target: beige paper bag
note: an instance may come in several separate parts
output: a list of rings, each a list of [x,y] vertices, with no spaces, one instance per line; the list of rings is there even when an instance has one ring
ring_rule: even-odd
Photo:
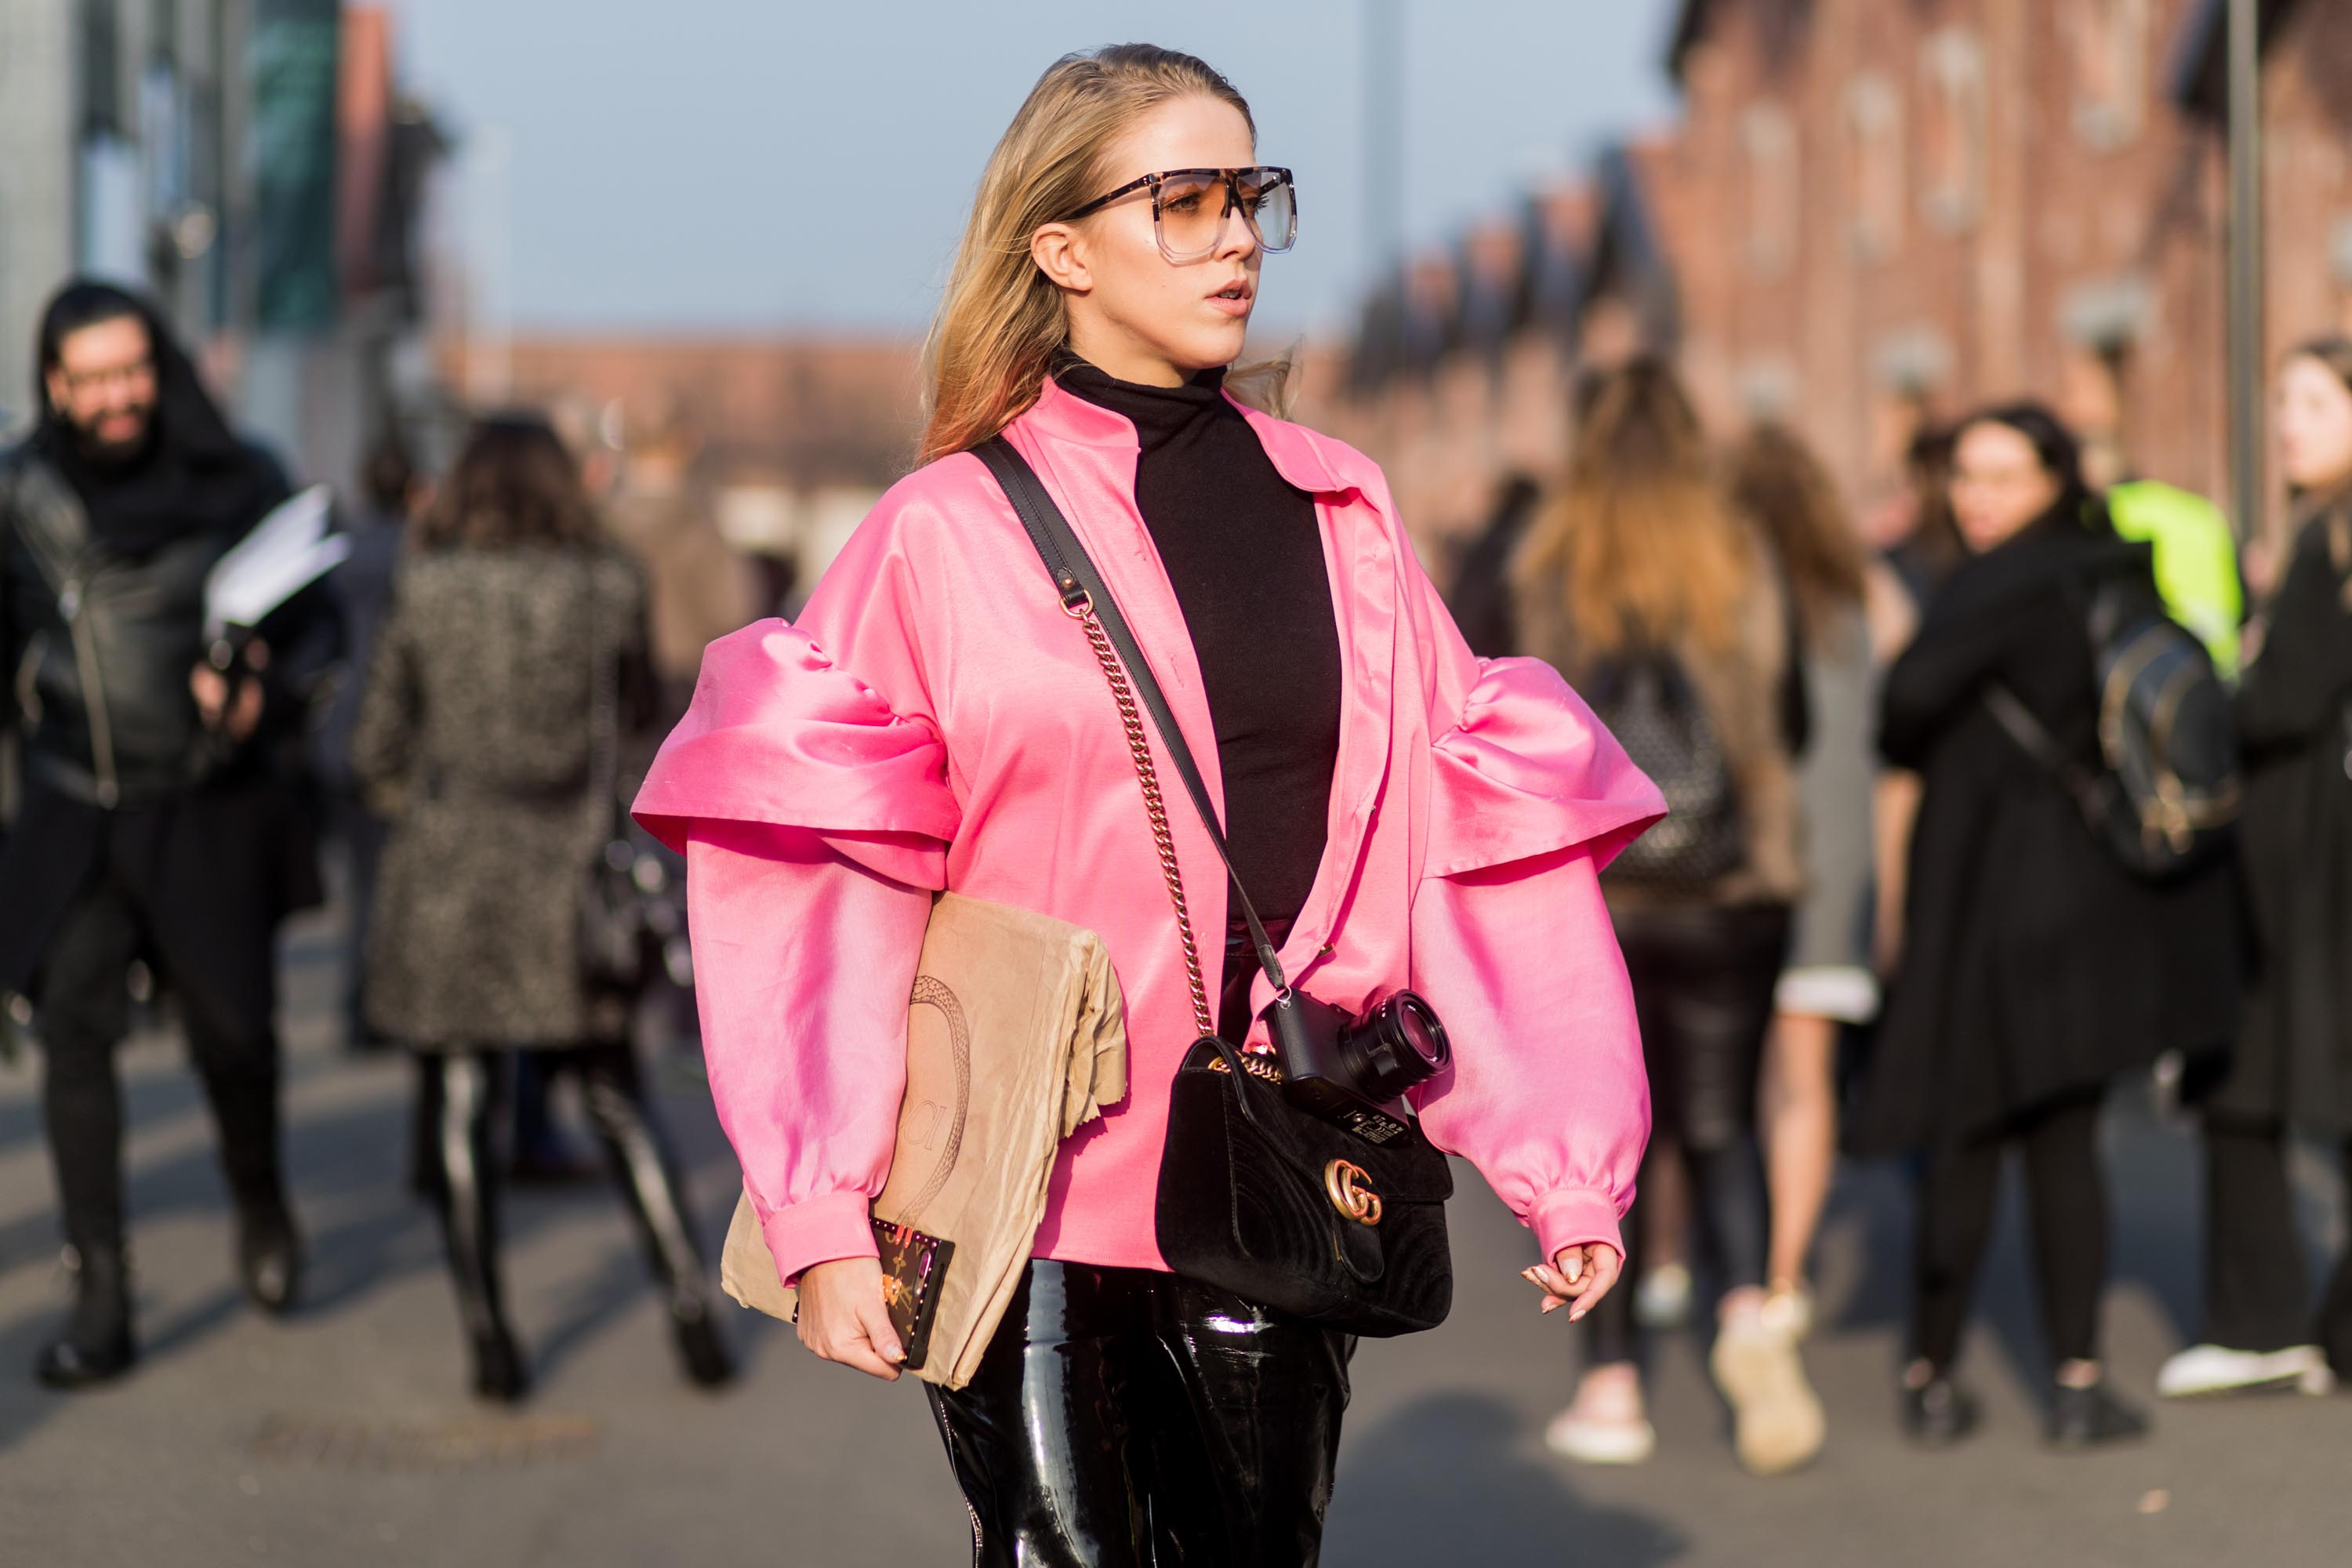
[[[907,1082],[891,1171],[873,1206],[876,1216],[955,1243],[943,1279],[921,1379],[956,1389],[969,1382],[1021,1278],[1043,1210],[1059,1142],[1127,1094],[1127,1052],[1120,993],[1104,945],[1091,931],[1029,911],[946,893],[935,901],[910,1000]],[[781,1282],[747,1192],[738,1203],[720,1261],[721,1286],[739,1303],[790,1321],[796,1294]]]

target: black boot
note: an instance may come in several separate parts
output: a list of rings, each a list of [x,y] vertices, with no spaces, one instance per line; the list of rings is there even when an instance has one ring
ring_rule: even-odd
[[[600,1046],[585,1049],[584,1096],[591,1118],[637,1228],[651,1270],[668,1292],[673,1334],[686,1375],[699,1387],[717,1388],[732,1381],[737,1371],[712,1313],[713,1295],[681,1198],[681,1184],[645,1101],[635,1063],[625,1046]]]
[[[474,1392],[483,1399],[509,1405],[520,1403],[529,1392],[529,1375],[520,1347],[503,1323],[473,1332],[471,1342]]]
[[[291,1216],[281,1194],[275,1190],[238,1202],[237,1268],[247,1296],[267,1313],[281,1316],[290,1310],[298,1294],[303,1260],[301,1245]]]
[[[517,1404],[527,1392],[529,1381],[524,1360],[504,1314],[499,1263],[496,1172],[491,1163],[490,1130],[499,1100],[499,1064],[478,1053],[450,1052],[427,1063],[437,1085],[436,1098],[436,1163],[442,1174],[440,1213],[455,1291],[471,1353],[472,1384],[477,1395],[503,1404]]]
[[[1955,1445],[1974,1431],[1980,1415],[1975,1399],[1947,1374],[1938,1373],[1918,1387],[1905,1386],[1902,1398],[1902,1420],[1906,1434],[1916,1442],[1931,1448]]]
[[[711,1316],[709,1298],[698,1292],[673,1299],[670,1314],[674,1337],[682,1365],[689,1380],[699,1387],[712,1390],[733,1383],[737,1371],[733,1359]]]
[[[2084,1388],[2056,1384],[2045,1426],[2046,1439],[2053,1447],[2073,1449],[2144,1437],[2150,1428],[2146,1415],[2115,1396],[2103,1381]]]
[[[128,1371],[135,1361],[127,1263],[121,1247],[72,1249],[77,1297],[63,1336],[44,1347],[36,1363],[36,1374],[42,1385],[66,1391],[85,1388],[109,1382]]]

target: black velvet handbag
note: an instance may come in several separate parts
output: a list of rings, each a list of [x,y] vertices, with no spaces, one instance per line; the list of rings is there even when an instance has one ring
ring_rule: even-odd
[[[1376,1144],[1290,1102],[1282,1087],[1281,1054],[1249,1051],[1217,1036],[1160,788],[1142,722],[1147,713],[1230,875],[1233,863],[1197,767],[1139,645],[1076,536],[1024,459],[1000,436],[973,448],[1004,489],[1069,614],[1084,631],[1108,682],[1127,734],[1181,938],[1198,1036],[1175,1077],[1157,1194],[1156,1240],[1173,1271],[1301,1321],[1373,1338],[1434,1328],[1450,1311],[1453,1280],[1444,1204],[1453,1191],[1449,1163],[1410,1118],[1399,1117],[1403,1131]],[[1236,876],[1231,883],[1263,969],[1277,992],[1268,1019],[1279,1040],[1304,1027],[1315,1007],[1297,1005],[1271,941]]]

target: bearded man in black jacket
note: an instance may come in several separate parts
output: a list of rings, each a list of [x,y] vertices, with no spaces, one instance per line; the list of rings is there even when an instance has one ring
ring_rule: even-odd
[[[152,309],[113,287],[78,281],[50,301],[39,335],[38,426],[24,445],[0,455],[0,650],[7,678],[0,721],[21,729],[25,789],[18,818],[0,847],[0,989],[33,997],[45,1056],[44,1106],[77,1300],[63,1334],[40,1352],[36,1374],[52,1387],[79,1387],[120,1375],[134,1360],[121,1156],[122,1110],[113,1051],[129,1028],[129,972],[143,960],[177,999],[190,1049],[219,1129],[221,1160],[238,1217],[237,1266],[247,1292],[267,1310],[283,1312],[294,1300],[301,1255],[280,1171],[274,937],[284,914],[317,898],[314,849],[282,762],[295,752],[303,673],[319,664],[320,619],[298,600],[228,674],[206,662],[204,599],[207,573],[288,491],[277,463],[235,436]]]

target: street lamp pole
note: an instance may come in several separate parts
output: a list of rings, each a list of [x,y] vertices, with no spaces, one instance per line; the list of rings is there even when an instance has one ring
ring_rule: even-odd
[[[1396,259],[1402,247],[1402,216],[1404,147],[1403,26],[1402,0],[1364,0],[1365,128],[1363,187],[1366,258],[1372,279]]]
[[[2229,201],[2227,269],[2229,405],[2232,519],[2241,542],[2248,541],[2263,529],[2263,204],[2261,150],[2261,45],[2257,0],[2227,0],[2227,129]]]

